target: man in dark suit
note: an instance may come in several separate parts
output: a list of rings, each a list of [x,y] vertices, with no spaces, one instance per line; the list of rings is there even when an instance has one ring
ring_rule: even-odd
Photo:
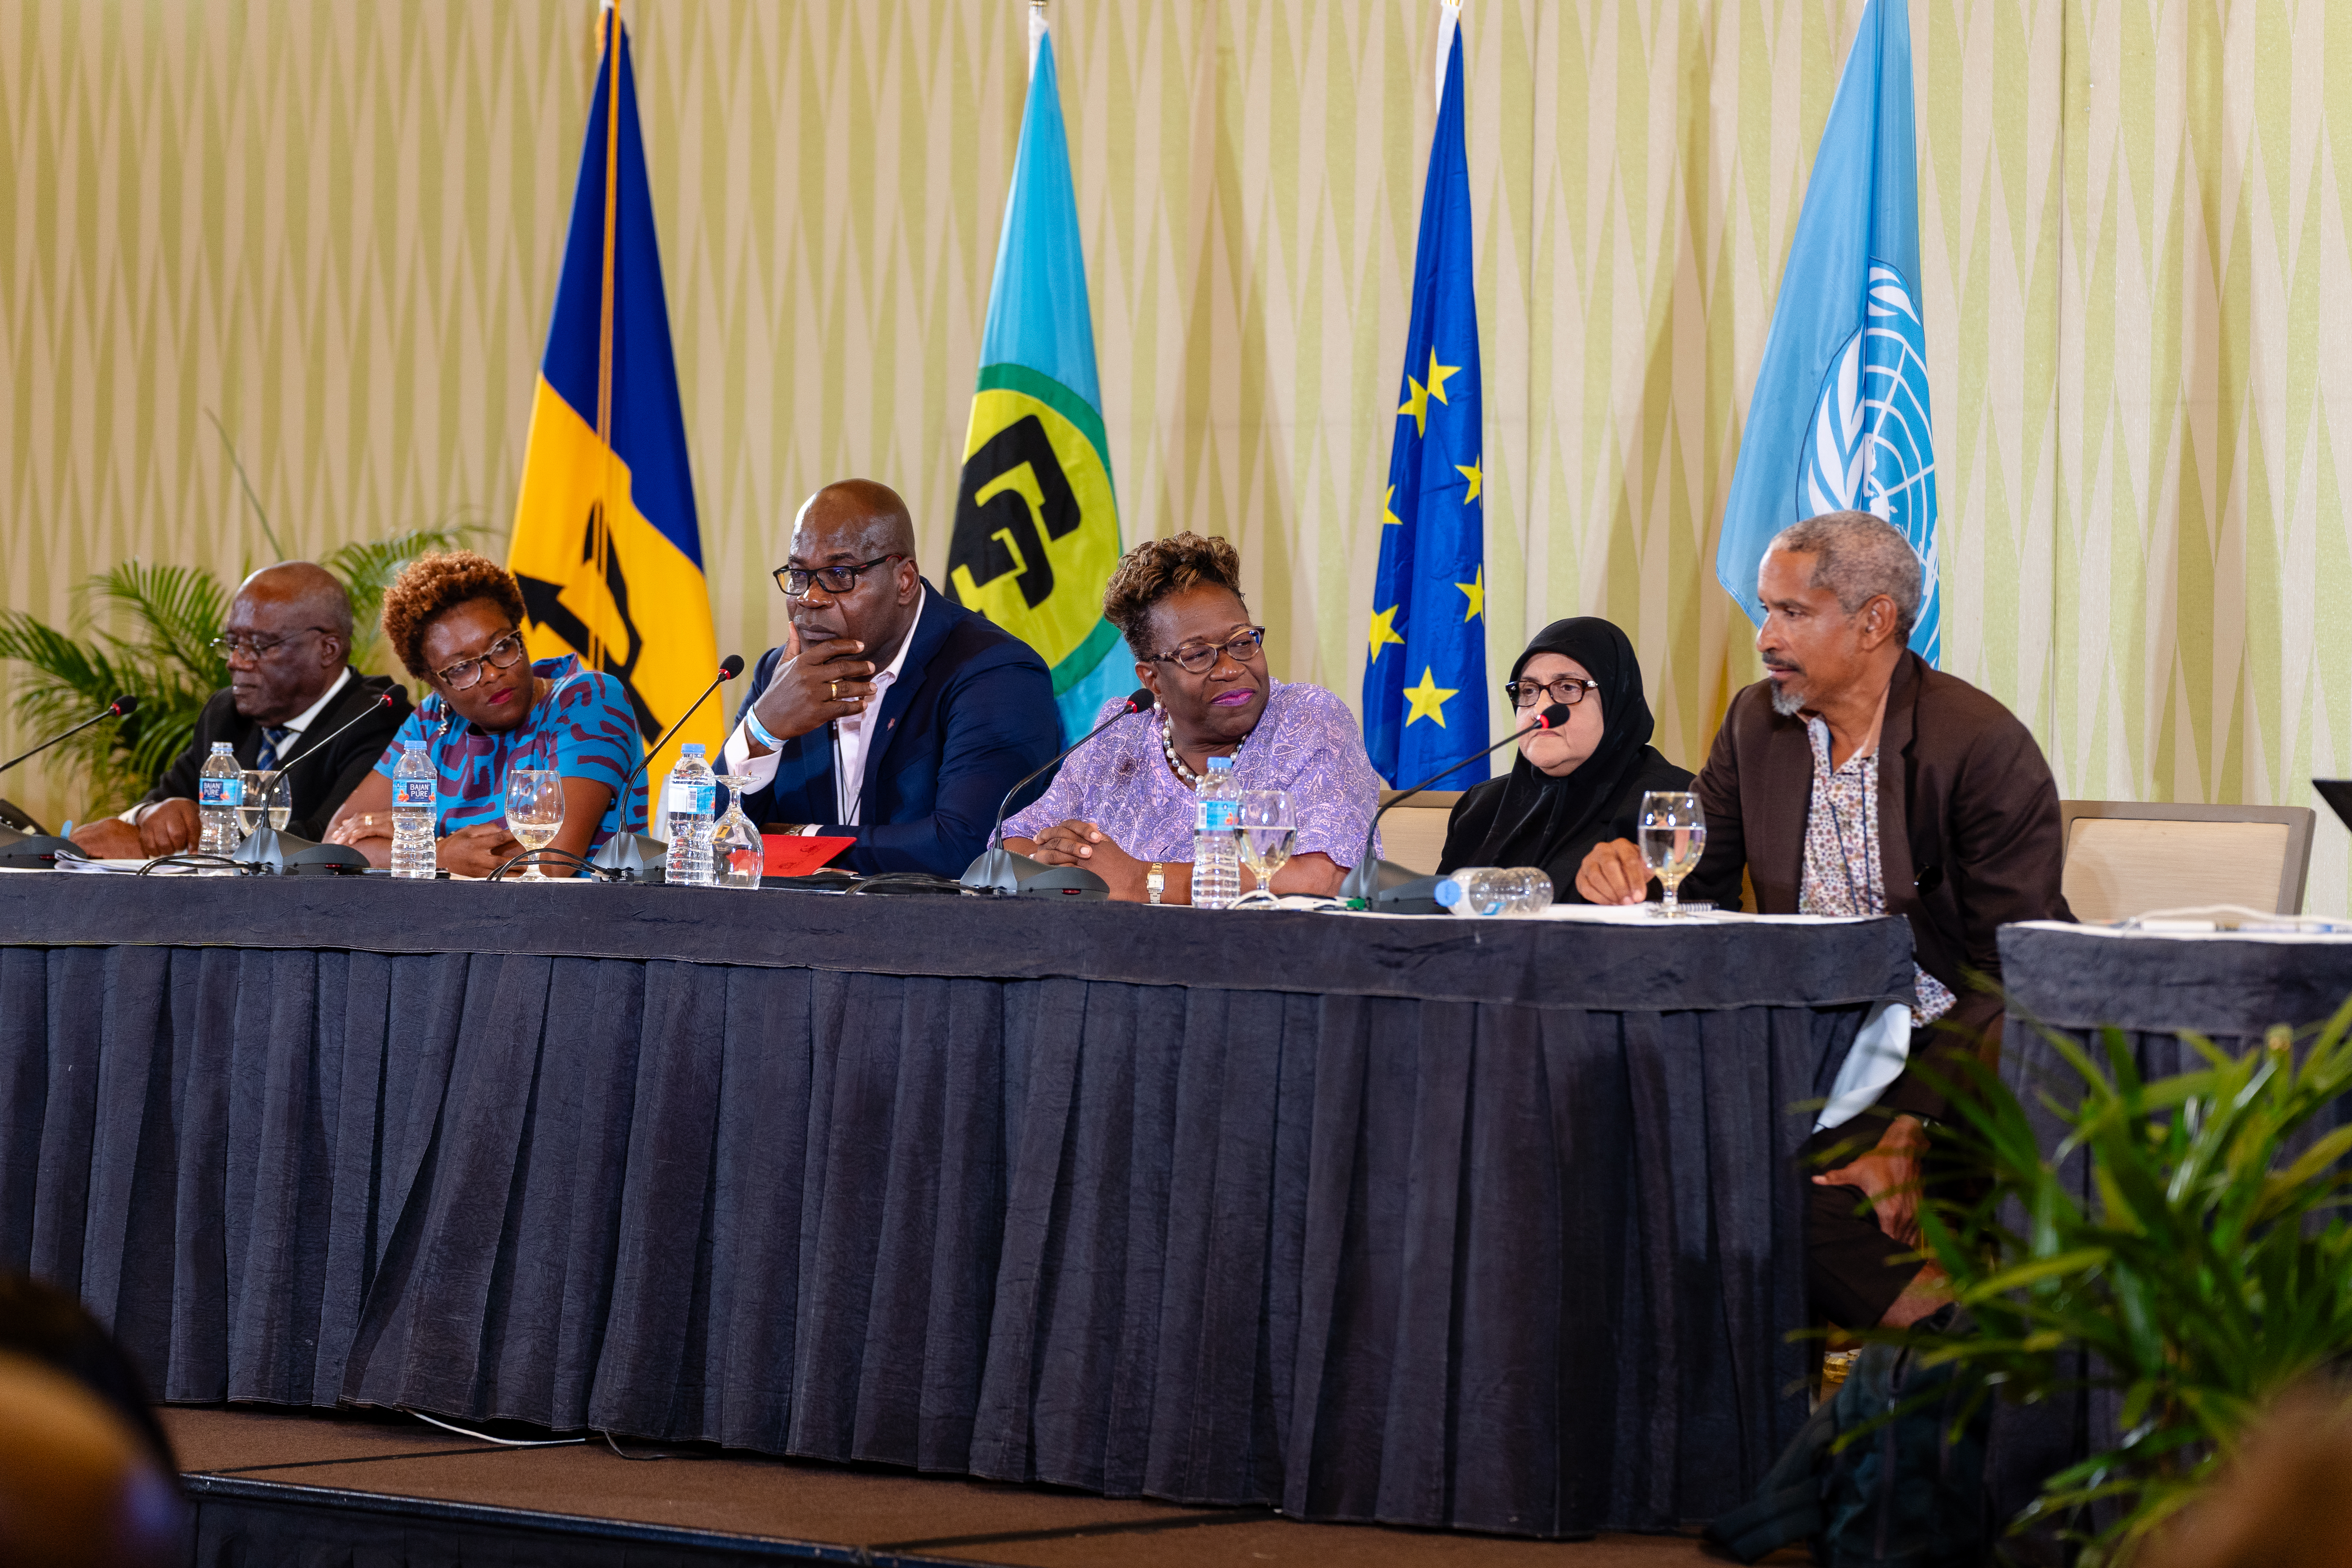
[[[186,850],[199,841],[201,825],[195,801],[200,773],[215,742],[227,742],[243,769],[284,767],[290,795],[289,834],[319,839],[334,811],[371,769],[410,711],[406,691],[386,677],[362,677],[347,664],[354,629],[350,601],[338,579],[312,563],[296,562],[268,567],[247,578],[235,595],[221,638],[232,681],[201,710],[191,740],[141,802],[121,815],[87,823],[72,837],[87,853],[104,858],[148,858]],[[368,715],[340,734],[333,732],[362,712]]]
[[[2057,794],[2047,763],[2030,731],[1995,698],[1929,667],[1906,646],[1922,598],[1921,561],[1894,527],[1870,514],[1843,511],[1797,523],[1774,539],[1759,568],[1759,594],[1768,614],[1756,641],[1769,677],[1735,696],[1696,788],[1707,829],[1703,857],[1683,888],[1692,897],[1736,906],[1745,871],[1762,913],[1900,914],[1911,922],[1916,967],[1914,1022],[1929,1029],[1910,1058],[1945,1083],[1959,1083],[1958,1057],[1997,1060],[2003,1003],[1970,984],[1972,973],[1999,979],[1998,926],[2010,921],[2072,918],[2061,890],[2063,846]],[[1854,1121],[1817,1131],[1806,1153],[1861,1146],[1861,1156],[1814,1178],[1807,1232],[1815,1306],[1840,1327],[1905,1326],[1949,1298],[1939,1270],[1887,1258],[1917,1244],[1916,1193],[1928,1126],[1946,1110],[1944,1096],[1906,1065]],[[1577,885],[1594,903],[1640,902],[1651,875],[1634,845],[1615,839],[1589,853]]]
[[[732,771],[751,778],[743,809],[766,829],[856,838],[834,863],[860,872],[925,871],[952,878],[983,849],[1005,791],[1059,749],[1059,725],[1048,669],[1032,647],[932,590],[918,569],[911,520],[901,498],[880,483],[852,479],[825,487],[805,502],[796,521],[786,564],[774,574],[790,602],[793,640],[762,656],[724,754]]]

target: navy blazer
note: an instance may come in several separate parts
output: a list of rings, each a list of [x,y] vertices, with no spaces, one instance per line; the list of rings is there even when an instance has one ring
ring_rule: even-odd
[[[926,583],[926,597],[899,674],[869,720],[862,770],[861,827],[839,825],[832,724],[783,742],[773,784],[745,797],[744,809],[751,821],[822,825],[823,833],[857,838],[833,864],[860,872],[925,871],[955,878],[984,849],[1004,793],[1023,775],[1050,761],[1059,748],[1059,721],[1049,671],[1036,651],[983,617],[957,605]],[[772,680],[783,650],[779,647],[761,655],[736,723]],[[1041,778],[1013,804],[1016,811],[1044,792],[1051,779]]]

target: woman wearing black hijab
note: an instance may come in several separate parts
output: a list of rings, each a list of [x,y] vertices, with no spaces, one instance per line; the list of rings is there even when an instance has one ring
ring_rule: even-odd
[[[1586,854],[1597,842],[1637,837],[1638,810],[1646,791],[1687,791],[1694,775],[1666,761],[1649,742],[1654,728],[1635,653],[1624,632],[1605,619],[1582,616],[1546,626],[1518,658],[1507,688],[1523,731],[1512,770],[1463,793],[1449,819],[1440,871],[1468,866],[1538,866],[1550,874],[1559,901],[1583,902],[1574,880]],[[1528,733],[1537,715],[1554,701],[1569,705],[1570,718],[1565,726]]]

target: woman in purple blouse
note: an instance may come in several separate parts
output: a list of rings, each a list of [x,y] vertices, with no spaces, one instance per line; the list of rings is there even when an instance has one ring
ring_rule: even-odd
[[[1274,892],[1331,895],[1362,850],[1380,790],[1353,714],[1337,696],[1317,686],[1276,681],[1266,669],[1262,628],[1252,624],[1241,592],[1239,555],[1228,541],[1187,532],[1139,544],[1121,560],[1105,594],[1104,615],[1126,636],[1140,682],[1156,699],[1151,710],[1121,721],[1068,760],[1045,795],[1005,824],[1006,847],[1049,865],[1083,864],[1103,877],[1114,900],[1189,903],[1196,784],[1213,755],[1232,756],[1238,788],[1288,790],[1298,828],[1295,856],[1273,880]],[[1255,885],[1244,867],[1244,888]]]

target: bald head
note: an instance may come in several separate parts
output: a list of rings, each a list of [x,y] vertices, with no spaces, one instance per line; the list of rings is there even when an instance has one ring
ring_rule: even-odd
[[[0,1562],[71,1566],[172,1563],[185,1526],[182,1499],[135,1434],[93,1394],[53,1370],[11,1353],[0,1352]]]
[[[225,631],[233,641],[247,644],[254,651],[232,654],[228,661],[234,701],[239,714],[265,724],[279,724],[297,717],[323,697],[341,673],[351,650],[354,616],[341,583],[316,563],[290,561],[255,572],[241,584],[232,602]]]
[[[888,665],[919,616],[922,587],[910,515],[904,500],[889,487],[868,479],[848,479],[827,485],[810,497],[796,517],[787,564],[807,570],[856,568],[854,585],[837,593],[812,579],[805,593],[791,600],[791,617],[803,650],[830,640],[847,639],[877,668]]]
[[[793,555],[815,565],[828,551],[864,560],[891,554],[913,560],[916,545],[911,516],[902,498],[889,487],[872,480],[853,478],[822,487],[805,501],[795,521]],[[826,542],[817,549],[803,549],[803,541],[814,546],[822,537]]]

